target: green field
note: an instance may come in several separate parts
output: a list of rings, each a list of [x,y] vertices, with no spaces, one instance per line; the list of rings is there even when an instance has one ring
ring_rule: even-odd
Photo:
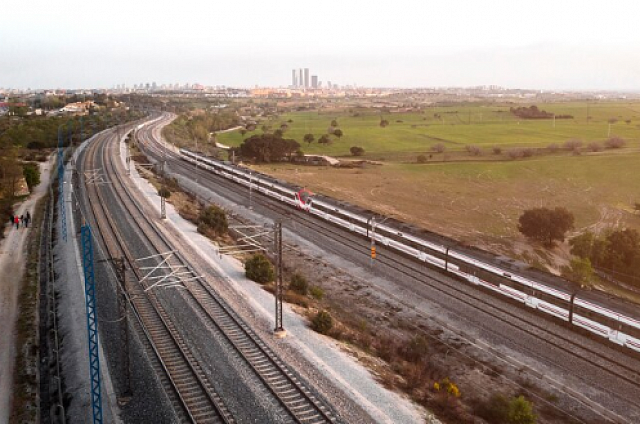
[[[284,137],[299,140],[305,153],[322,154],[337,156],[350,156],[349,147],[358,146],[365,148],[367,158],[405,161],[418,154],[430,152],[432,146],[438,143],[444,144],[449,152],[464,151],[466,145],[476,145],[482,148],[485,155],[490,154],[493,146],[500,146],[504,149],[512,147],[545,147],[552,143],[561,144],[569,139],[578,138],[585,142],[606,140],[609,132],[609,120],[613,118],[619,120],[611,126],[611,135],[621,136],[629,141],[628,147],[637,147],[640,139],[640,103],[582,103],[537,104],[539,108],[558,115],[565,114],[573,115],[575,119],[563,120],[547,120],[523,120],[511,114],[508,106],[457,106],[428,108],[422,113],[377,113],[366,111],[332,113],[328,112],[297,112],[284,114],[275,120],[261,122],[256,131],[247,133],[244,137],[263,132],[259,128],[264,122],[275,130],[283,123],[292,120]],[[302,141],[305,133],[313,133],[317,139],[326,133],[332,119],[336,119],[344,135],[340,140],[332,136],[333,144],[321,145],[315,142],[309,145]],[[243,138],[239,131],[219,135],[219,141],[225,145],[238,146]],[[379,126],[381,116],[390,122],[385,129]],[[591,118],[587,121],[587,109]]]

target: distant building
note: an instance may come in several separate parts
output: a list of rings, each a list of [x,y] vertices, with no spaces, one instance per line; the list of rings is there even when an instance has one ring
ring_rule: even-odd
[[[297,87],[296,71],[294,68],[292,71],[292,87]]]
[[[309,68],[305,68],[304,71],[304,86],[305,88],[309,88],[310,87],[309,74]]]
[[[303,86],[304,77],[303,73],[303,69],[301,67],[299,70],[298,82],[298,86],[301,87]]]
[[[312,88],[317,89],[319,87],[318,82],[318,77],[317,75],[313,75],[311,78],[311,84]]]

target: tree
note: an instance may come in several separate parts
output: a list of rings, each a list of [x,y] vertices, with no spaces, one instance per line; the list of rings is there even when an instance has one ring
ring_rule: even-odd
[[[322,135],[318,141],[319,144],[328,144],[332,141],[331,140],[328,135],[324,134],[326,135]]]
[[[530,238],[543,243],[548,247],[553,247],[556,241],[564,241],[566,232],[573,228],[575,216],[565,208],[561,207],[557,207],[553,210],[546,208],[536,208],[527,210],[520,216],[518,229],[521,233]]]
[[[274,136],[278,138],[282,138],[284,134],[283,131],[284,130],[278,129],[274,131]]]
[[[605,142],[605,146],[608,148],[615,149],[623,147],[626,143],[626,140],[620,137],[615,136],[608,138]]]
[[[258,134],[245,139],[240,146],[239,150],[241,155],[246,158],[250,158],[258,162],[266,162],[279,161],[286,158],[290,159],[295,152],[299,150],[300,146],[298,142],[292,139],[284,139],[273,134]]]
[[[422,164],[426,163],[427,161],[427,157],[424,155],[418,155],[416,159],[417,163]]]
[[[606,243],[607,247],[604,260],[607,267],[611,269],[622,271],[628,270],[629,272],[638,271],[634,268],[640,263],[640,233],[634,229],[625,229],[611,232],[606,238]]]
[[[389,125],[389,121],[385,119],[381,119],[380,123],[380,127],[384,128],[388,126]]]
[[[343,131],[340,129],[338,128],[333,131],[333,135],[334,135],[340,139],[343,135]]]
[[[336,119],[335,119],[331,121],[331,126],[334,127],[338,127],[338,123]]]
[[[591,231],[587,231],[573,238],[569,242],[571,248],[570,252],[571,254],[583,259],[589,259],[594,266],[603,263],[605,257],[605,253],[607,249],[606,241],[598,238]]]
[[[203,233],[211,232],[216,236],[223,236],[228,230],[228,222],[225,211],[216,205],[211,205],[201,210],[198,219],[198,232]]]
[[[245,273],[246,277],[260,284],[265,284],[272,281],[275,277],[275,273],[274,268],[270,261],[262,254],[259,253],[254,255],[245,262]]]
[[[23,174],[30,191],[32,191],[40,182],[40,171],[38,165],[29,163],[23,165]]]
[[[475,145],[468,145],[464,147],[468,153],[473,156],[477,156],[481,155],[481,148]]]
[[[564,144],[564,147],[568,150],[569,150],[573,151],[578,150],[582,147],[583,143],[583,141],[579,139],[569,139],[571,140],[567,140]]]
[[[437,153],[442,153],[446,150],[446,146],[442,143],[438,143],[433,146],[432,145],[432,150]]]
[[[509,424],[536,424],[536,416],[533,410],[532,404],[528,401],[522,396],[519,396],[512,399],[509,403],[508,411],[507,416]]]
[[[564,266],[561,268],[562,276],[567,279],[583,286],[588,286],[591,284],[593,277],[593,268],[589,258],[573,258],[568,266]]]
[[[239,131],[241,135],[242,136],[246,135],[247,131],[245,128],[241,128],[243,129],[239,129],[241,130]]]
[[[309,133],[307,134],[305,134],[303,140],[310,145],[315,139],[314,135]]]
[[[365,152],[365,151],[362,147],[354,146],[350,148],[350,153],[354,156],[362,156]]]

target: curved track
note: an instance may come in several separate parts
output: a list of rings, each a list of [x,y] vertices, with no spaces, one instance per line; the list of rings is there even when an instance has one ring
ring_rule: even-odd
[[[141,284],[129,285],[129,293],[138,313],[142,316],[153,343],[186,407],[196,422],[233,422],[233,418],[209,383],[206,376],[183,338],[155,294],[156,290],[150,290],[151,280],[145,278],[119,231],[117,225],[104,208],[105,200],[101,195],[101,189],[94,184],[89,184],[88,189],[97,223],[112,257],[124,256]],[[233,347],[291,418],[292,422],[315,424],[337,421],[330,409],[281,361],[219,296],[210,286],[193,272],[189,261],[177,251],[163,264],[174,269],[186,269],[189,275],[182,275],[185,289],[180,292],[189,299],[199,317],[222,333]],[[172,246],[157,228],[149,222],[142,209],[135,201],[123,178],[124,171],[114,150],[118,146],[111,137],[94,143],[87,154],[90,168],[92,163],[105,171],[105,176],[109,184],[103,185],[115,193],[145,241],[155,254],[172,250]],[[217,411],[219,421],[202,421],[201,411]],[[101,158],[96,160],[96,153],[101,150]]]
[[[530,335],[549,347],[543,350],[539,349],[535,353],[526,345],[514,340],[508,340],[543,363],[559,369],[616,398],[618,412],[636,410],[640,415],[640,403],[637,396],[640,391],[640,365],[638,361],[604,345],[578,335],[578,340],[566,334],[562,327],[549,319],[540,320],[540,315],[515,309],[503,301],[496,302],[493,296],[454,281],[427,267],[422,263],[416,266],[416,262],[392,252],[382,250],[378,255],[378,262],[411,281],[426,285],[443,295],[482,312],[483,316],[489,317],[518,332]],[[313,228],[313,232],[349,248],[365,262],[368,258],[368,246],[359,238],[307,214],[294,212],[291,208],[278,203],[254,190],[253,203],[280,215],[285,215],[289,221]],[[140,133],[144,151],[157,160],[166,159],[170,167],[180,174],[193,177],[194,165],[184,161],[176,154],[159,146],[153,127]],[[246,196],[246,188],[201,169],[197,174],[198,178],[226,190]],[[575,359],[574,363],[563,365],[559,364],[555,355],[558,351]],[[494,333],[496,341],[506,337],[487,324],[482,330]],[[609,377],[603,380],[594,379],[593,376],[602,373]]]

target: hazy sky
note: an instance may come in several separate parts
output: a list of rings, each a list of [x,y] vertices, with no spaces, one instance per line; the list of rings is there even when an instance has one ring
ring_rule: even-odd
[[[291,68],[307,67],[323,81],[370,86],[461,86],[493,84],[509,87],[577,89],[640,89],[640,0],[612,0],[458,1],[398,0],[386,2],[351,0],[296,1],[202,0],[165,1],[131,0],[90,1],[64,0],[3,0],[0,9],[0,87],[30,88],[59,87],[110,87],[115,84],[197,82],[208,85],[246,86],[291,84]]]

